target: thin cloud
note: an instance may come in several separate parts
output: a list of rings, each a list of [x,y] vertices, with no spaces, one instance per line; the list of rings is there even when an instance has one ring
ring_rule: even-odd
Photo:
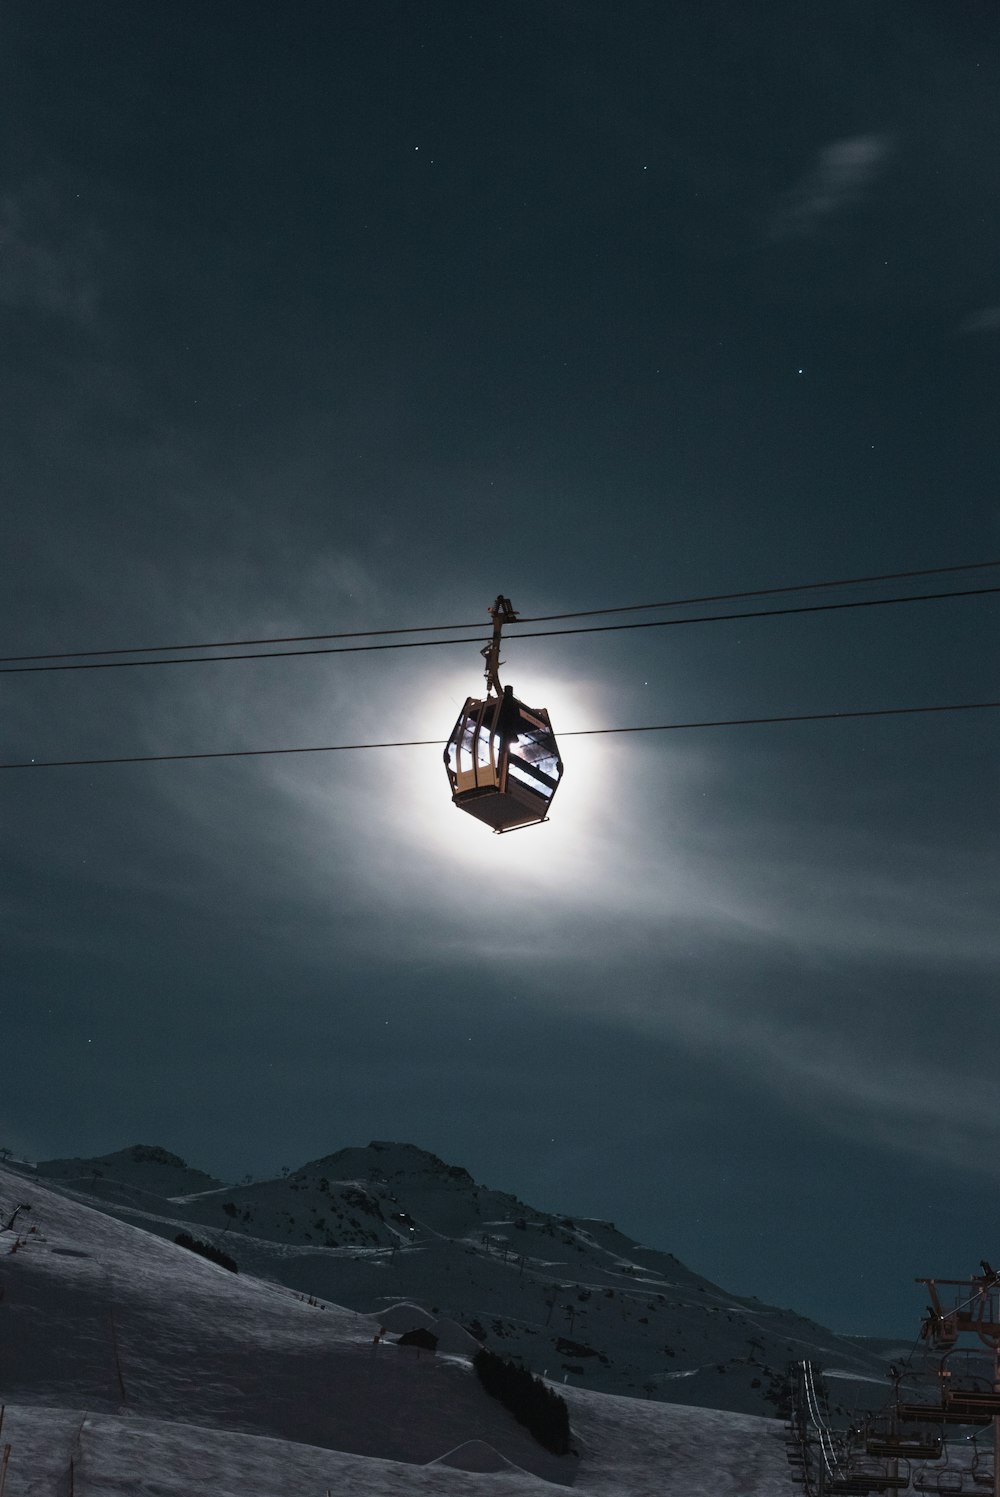
[[[814,164],[787,193],[771,225],[771,239],[805,237],[817,232],[824,224],[862,199],[884,173],[893,152],[892,139],[886,135],[864,135],[837,140],[820,150]]]
[[[77,215],[67,213],[56,192],[46,183],[37,183],[19,192],[0,194],[0,305],[39,312],[88,327],[96,320],[99,298],[97,268],[99,237],[91,224]]]
[[[980,309],[967,315],[960,324],[958,330],[960,334],[971,334],[1000,331],[1000,304]]]

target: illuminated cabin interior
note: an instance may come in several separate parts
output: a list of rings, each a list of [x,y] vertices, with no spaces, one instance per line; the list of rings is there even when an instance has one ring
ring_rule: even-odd
[[[449,738],[444,758],[455,805],[501,833],[545,821],[564,769],[546,709],[527,707],[516,699],[508,685],[500,694],[467,700]]]

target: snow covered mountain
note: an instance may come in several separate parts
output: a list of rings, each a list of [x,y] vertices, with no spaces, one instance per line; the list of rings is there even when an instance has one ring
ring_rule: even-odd
[[[565,1386],[754,1414],[782,1412],[788,1361],[807,1357],[834,1374],[846,1408],[884,1391],[887,1357],[786,1310],[734,1295],[698,1276],[668,1253],[641,1246],[606,1222],[567,1217],[528,1206],[514,1196],[478,1184],[463,1170],[409,1144],[374,1142],[363,1148],[347,1148],[274,1179],[223,1186],[161,1149],[141,1145],[93,1160],[47,1161],[36,1172],[57,1189],[88,1197],[101,1210],[172,1241],[181,1230],[207,1238],[235,1260],[241,1270],[299,1293],[391,1321],[387,1308],[402,1301],[420,1308],[427,1324],[444,1317],[495,1351]]]
[[[410,1306],[388,1307],[372,1318],[221,1267],[20,1171],[0,1167],[0,1464],[9,1497],[109,1497],[154,1492],[160,1497],[277,1497],[289,1493],[387,1497],[426,1493],[441,1497],[534,1497],[570,1484],[585,1497],[778,1497],[789,1491],[782,1425],[772,1420],[603,1395],[567,1386],[573,1450],[561,1458],[547,1453],[480,1384],[465,1353],[473,1343],[458,1327],[429,1316],[443,1337],[435,1354],[399,1345],[394,1330],[421,1318]]]
[[[158,1497],[273,1497],[289,1493],[387,1497],[426,1493],[442,1497],[532,1497],[570,1484],[587,1497],[776,1497],[789,1491],[782,1425],[763,1419],[560,1388],[570,1406],[573,1452],[551,1456],[484,1390],[464,1353],[473,1341],[440,1317],[427,1317],[443,1334],[436,1354],[399,1345],[394,1330],[422,1317],[404,1304],[368,1317],[244,1273],[233,1274],[24,1171],[0,1167],[0,1464],[6,1497],[110,1497],[114,1494],[156,1493]]]

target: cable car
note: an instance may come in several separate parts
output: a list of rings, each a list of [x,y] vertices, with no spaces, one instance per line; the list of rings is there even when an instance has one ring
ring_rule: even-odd
[[[501,833],[544,822],[564,770],[547,710],[528,706],[516,699],[510,686],[501,686],[498,675],[502,625],[517,618],[509,600],[500,595],[489,611],[493,619],[493,641],[481,652],[486,660],[487,696],[467,699],[448,741],[444,757],[454,805]]]
[[[501,833],[545,821],[563,769],[547,710],[528,707],[516,699],[508,685],[499,696],[488,694],[484,699],[468,698],[448,740],[445,759],[454,804]]]

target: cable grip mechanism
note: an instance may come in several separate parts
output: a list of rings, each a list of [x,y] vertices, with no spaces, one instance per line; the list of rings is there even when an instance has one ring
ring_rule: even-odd
[[[487,609],[493,620],[493,636],[491,642],[482,649],[481,653],[486,662],[485,675],[488,692],[500,697],[503,693],[498,674],[500,665],[504,663],[500,659],[501,635],[504,624],[516,621],[517,615],[509,599],[499,594],[493,605]]]

